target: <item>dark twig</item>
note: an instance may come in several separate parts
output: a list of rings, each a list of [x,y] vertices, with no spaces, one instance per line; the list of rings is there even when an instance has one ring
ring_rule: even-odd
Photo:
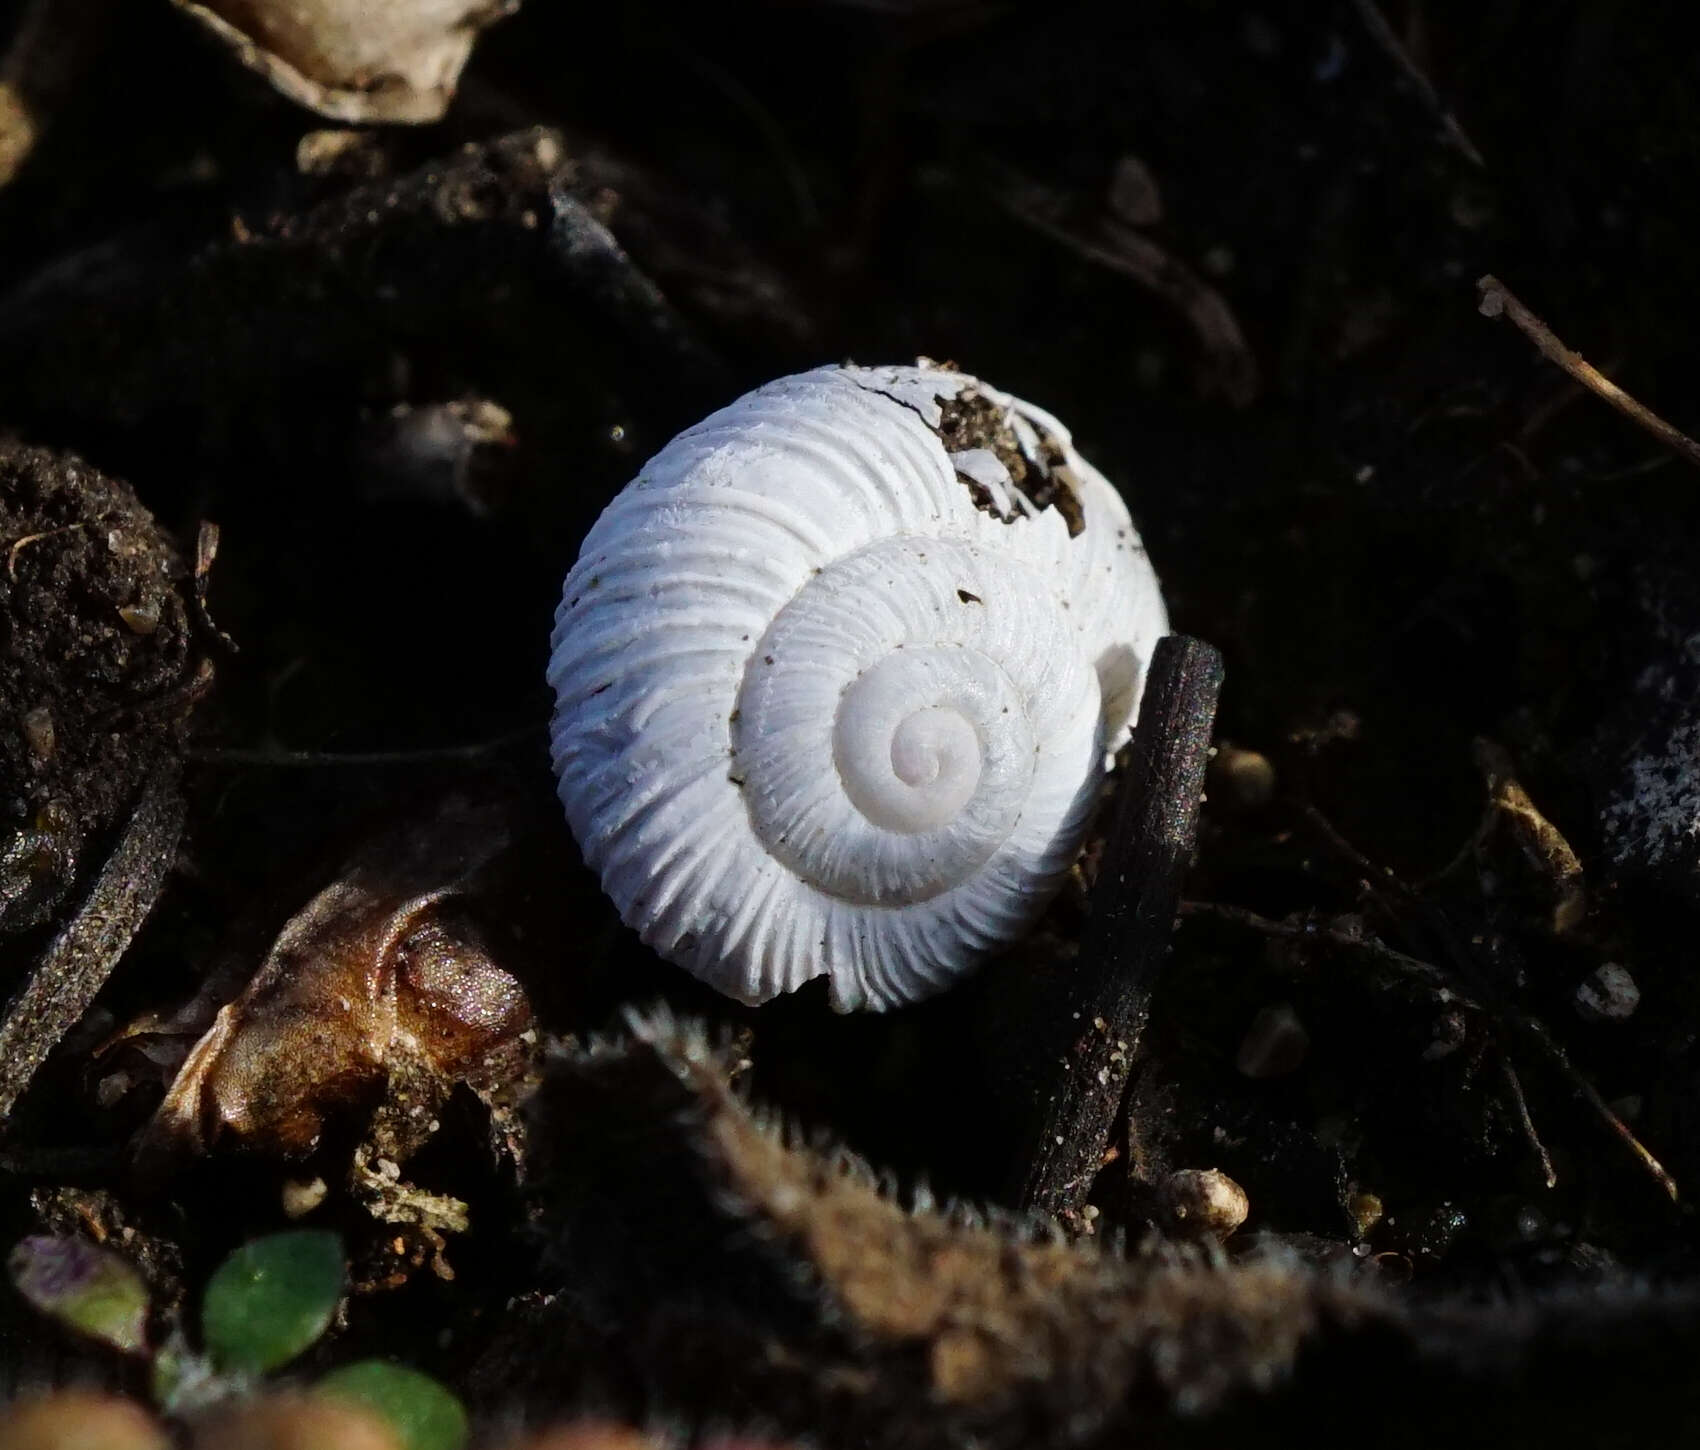
[[[1448,144],[1476,166],[1486,168],[1484,159],[1455,116],[1443,103],[1429,78],[1416,62],[1373,0],[1353,0],[1354,6],[1370,36],[1399,70],[1438,125]]]
[[[1301,805],[1301,815],[1332,850],[1358,872],[1371,893],[1379,897],[1390,891],[1407,900],[1413,899],[1410,890],[1391,869],[1373,862],[1352,844],[1315,805],[1307,801]]]
[[[1492,319],[1506,315],[1536,346],[1546,358],[1691,463],[1700,466],[1700,445],[1622,390],[1569,348],[1495,277],[1489,274],[1478,281],[1481,314]]]
[[[1197,817],[1222,671],[1221,657],[1211,646],[1185,636],[1162,639],[1154,653],[1127,775],[1121,785],[1077,964],[1032,1027],[1035,1056],[1050,1084],[1018,1162],[1018,1201],[1024,1206],[1059,1215],[1081,1206],[1100,1168],[1139,1050],[1153,985],[1170,950],[1176,904],[1192,856]]]
[[[174,774],[164,773],[147,787],[84,903],[47,948],[21,992],[10,1002],[0,1023],[0,1124],[4,1121],[46,1057],[68,1029],[82,1016],[132,941],[154,903],[174,862],[184,817],[184,803]]]

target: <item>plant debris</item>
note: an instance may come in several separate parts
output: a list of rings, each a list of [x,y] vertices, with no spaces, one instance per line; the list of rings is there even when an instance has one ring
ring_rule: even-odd
[[[364,1109],[370,1119],[348,1169],[356,1192],[377,1218],[440,1232],[465,1230],[465,1207],[421,1192],[401,1182],[400,1169],[438,1130],[440,1112],[456,1085],[468,1086],[489,1111],[491,1146],[511,1161],[521,1157],[521,1132],[513,1110],[527,1083],[536,1036],[526,991],[504,966],[470,909],[480,877],[512,842],[504,799],[456,794],[370,839],[283,928],[259,967],[228,1003],[233,966],[210,977],[198,996],[176,1012],[146,1015],[102,1048],[97,1093],[111,1103],[133,1087],[133,1078],[175,1058],[181,1064],[136,1146],[138,1173],[156,1182],[187,1158],[235,1149],[297,1159],[314,1151],[331,1119]]]

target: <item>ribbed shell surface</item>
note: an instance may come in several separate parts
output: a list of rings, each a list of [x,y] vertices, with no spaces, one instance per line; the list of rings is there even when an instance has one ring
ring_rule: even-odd
[[[1155,579],[1119,495],[1075,453],[1057,421],[959,372],[897,368],[825,368],[765,385],[672,440],[606,510],[587,537],[557,612],[549,677],[558,701],[550,737],[561,797],[577,840],[628,924],[653,948],[733,997],[758,1002],[826,974],[835,1006],[885,1008],[939,991],[1032,924],[1077,854],[1109,752],[1124,741],[1153,646],[1167,626]],[[947,450],[939,429],[944,405],[966,395],[999,406],[1024,455],[1062,466],[1085,526],[1073,537],[1063,510],[1032,505],[990,449]]]

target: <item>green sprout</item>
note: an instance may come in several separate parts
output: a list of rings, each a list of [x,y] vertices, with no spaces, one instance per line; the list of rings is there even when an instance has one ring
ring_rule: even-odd
[[[201,1301],[201,1352],[178,1329],[155,1349],[148,1342],[149,1292],[139,1273],[120,1256],[72,1237],[34,1236],[17,1243],[7,1261],[10,1278],[23,1298],[62,1326],[123,1352],[149,1358],[153,1399],[167,1415],[188,1416],[259,1391],[263,1377],[285,1367],[318,1342],[332,1323],[345,1290],[345,1260],[339,1236],[323,1231],[292,1231],[259,1238],[234,1250],[207,1282]],[[420,1371],[379,1360],[364,1360],[333,1371],[312,1385],[309,1392],[355,1405],[388,1424],[405,1450],[462,1450],[469,1436],[466,1412],[452,1392]]]

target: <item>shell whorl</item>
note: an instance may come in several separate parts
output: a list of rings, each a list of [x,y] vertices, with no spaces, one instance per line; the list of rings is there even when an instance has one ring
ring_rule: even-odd
[[[1119,496],[1076,454],[1056,420],[963,374],[920,368],[824,368],[764,386],[675,438],[611,504],[588,535],[557,612],[550,677],[558,701],[550,738],[562,799],[582,850],[626,920],[658,951],[734,997],[757,1002],[827,974],[838,1007],[890,1007],[940,990],[1031,923],[1073,862],[1100,782],[1106,753],[1125,739],[1152,647],[1167,625],[1155,580]],[[1056,464],[1075,495],[1077,534],[1062,509],[1030,503],[991,448],[946,449],[942,408],[963,396],[995,405],[1021,453]]]

